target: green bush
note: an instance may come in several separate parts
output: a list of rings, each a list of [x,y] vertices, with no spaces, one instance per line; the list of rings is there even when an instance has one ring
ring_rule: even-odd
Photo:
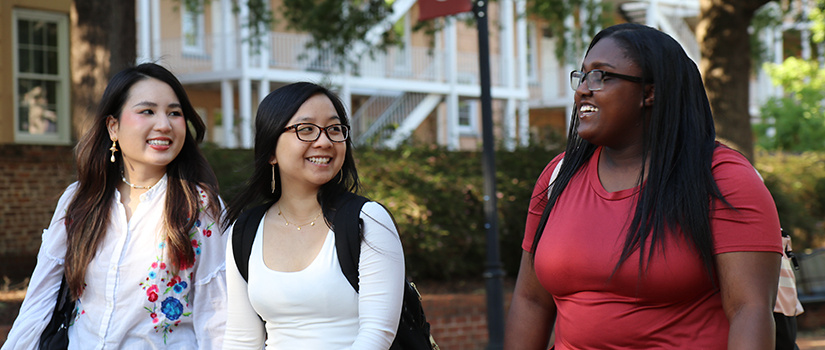
[[[481,164],[482,154],[477,152],[451,152],[435,147],[421,147],[390,151],[358,150],[356,157],[366,195],[385,204],[392,212],[400,227],[408,264],[408,271],[413,277],[432,279],[469,278],[481,276],[486,260],[486,236],[484,208],[484,182]],[[527,208],[535,181],[542,169],[557,152],[532,149],[513,152],[497,152],[496,181],[499,237],[501,257],[505,269],[512,277],[517,272]]]
[[[392,212],[400,230],[406,257],[408,274],[416,280],[479,279],[486,268],[486,220],[483,208],[484,184],[480,152],[452,152],[436,147],[406,147],[398,150],[355,149],[355,156],[364,195],[382,203]],[[825,213],[825,153],[787,154],[760,152],[756,164],[775,200],[783,227],[795,236],[794,245],[797,250],[820,245],[825,234],[822,224]],[[533,187],[540,172],[559,150],[534,147],[508,152],[496,152],[496,178],[499,245],[503,267],[509,276],[515,276],[519,265],[526,213]],[[220,180],[222,197],[226,200],[231,199],[251,173],[252,155],[251,150],[229,150],[206,146],[204,151]]]
[[[793,244],[796,250],[819,247],[823,245],[825,236],[825,228],[823,228],[823,219],[825,219],[825,153],[819,152],[789,153],[758,151],[756,159],[756,167],[762,175],[774,199],[779,213],[780,221],[785,231],[791,233],[794,239]]]
[[[480,278],[485,268],[486,256],[486,233],[483,206],[484,184],[480,152],[451,152],[435,147],[409,147],[397,150],[356,149],[354,154],[363,189],[362,194],[384,204],[392,213],[399,226],[407,262],[407,272],[412,278],[435,280]],[[498,225],[501,259],[508,276],[515,276],[519,265],[526,212],[535,181],[541,171],[558,151],[533,148],[509,152],[496,152]],[[222,149],[212,146],[205,146],[204,151],[219,178],[222,198],[230,201],[252,172],[252,151]]]

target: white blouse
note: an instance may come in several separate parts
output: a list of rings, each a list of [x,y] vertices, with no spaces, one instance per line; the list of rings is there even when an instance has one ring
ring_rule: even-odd
[[[140,197],[140,201],[128,223],[119,190],[115,192],[109,226],[95,257],[90,262],[86,272],[84,292],[76,304],[76,315],[69,329],[69,349],[221,349],[226,317],[225,261],[226,239],[212,217],[208,216],[202,207],[190,237],[196,255],[194,265],[175,273],[170,268],[162,221],[166,198],[167,180],[165,175],[159,183]],[[28,287],[27,294],[2,350],[36,349],[42,332],[51,318],[63,274],[67,232],[63,223],[67,208],[79,186],[75,183],[68,187],[60,199],[49,227],[43,234],[37,264]],[[207,197],[201,190],[201,203],[205,205]]]
[[[335,233],[330,229],[318,255],[305,269],[295,272],[282,272],[269,269],[263,261],[262,229],[264,220],[259,224],[249,260],[249,283],[243,280],[234,261],[231,243],[227,249],[227,286],[229,298],[229,312],[223,349],[261,349],[265,344],[267,349],[318,349],[331,350],[354,349],[362,350],[375,349],[387,350],[395,337],[400,315],[404,282],[404,261],[401,243],[389,213],[376,202],[366,202],[360,216],[364,221],[364,233],[359,264],[360,294],[355,291],[342,273],[335,246]],[[225,235],[231,235],[232,227]]]

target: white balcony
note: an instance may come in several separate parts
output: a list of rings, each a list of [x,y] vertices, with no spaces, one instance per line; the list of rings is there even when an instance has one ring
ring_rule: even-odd
[[[234,35],[228,38],[217,35],[204,37],[201,50],[184,49],[183,38],[164,39],[161,43],[161,63],[167,66],[185,82],[190,75],[199,76],[198,80],[202,80],[211,75],[214,79],[237,78],[242,69],[246,69],[252,79],[256,79],[255,74],[290,71],[295,72],[309,72],[327,75],[341,75],[344,71],[337,66],[330,51],[305,47],[312,38],[307,34],[298,34],[278,32],[271,32],[260,48],[251,52],[248,67],[241,67],[241,49],[240,40]],[[412,47],[408,49],[392,47],[385,52],[378,52],[372,57],[365,55],[358,60],[358,64],[349,71],[352,76],[364,79],[383,79],[446,84],[445,59],[444,52],[426,47]],[[479,82],[478,53],[457,53],[457,84],[462,85],[477,86]],[[498,55],[490,55],[492,87],[499,86],[503,80],[501,76],[502,71]],[[267,74],[270,80],[278,81],[278,74]],[[293,80],[289,74],[283,81]],[[266,65],[262,64],[262,60],[266,60]]]

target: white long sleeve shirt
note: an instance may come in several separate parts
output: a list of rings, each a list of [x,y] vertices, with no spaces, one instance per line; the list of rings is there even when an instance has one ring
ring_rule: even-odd
[[[260,349],[265,345],[266,349],[385,350],[389,348],[395,336],[400,316],[404,282],[404,261],[401,243],[389,213],[376,202],[367,202],[363,207],[360,216],[364,221],[364,233],[359,264],[360,294],[355,291],[342,273],[335,247],[335,233],[329,229],[322,249],[306,269],[295,272],[282,272],[269,269],[263,261],[262,229],[264,220],[259,224],[249,259],[249,283],[243,280],[234,261],[231,243],[227,249],[227,284],[229,304],[229,314],[223,349]],[[225,235],[231,235],[232,227]]]
[[[119,191],[115,192],[109,225],[95,257],[89,263],[85,278],[86,287],[76,304],[76,315],[69,329],[69,349],[221,349],[226,317],[225,261],[226,239],[212,219],[202,209],[189,238],[196,253],[194,265],[177,273],[173,273],[166,246],[162,219],[166,198],[167,180],[165,175],[159,183],[140,197],[140,201],[128,223]],[[32,276],[25,299],[2,350],[36,349],[42,332],[51,318],[63,274],[67,235],[64,223],[67,207],[75,195],[78,184],[74,183],[68,187],[60,199],[49,227],[43,234],[37,264]],[[201,202],[206,204],[206,196],[201,191]]]

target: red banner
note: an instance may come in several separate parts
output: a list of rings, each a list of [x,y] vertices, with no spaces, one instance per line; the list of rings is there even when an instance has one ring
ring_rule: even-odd
[[[419,16],[418,20],[422,21],[434,18],[452,15],[464,12],[472,11],[472,0],[418,0],[419,8]]]

